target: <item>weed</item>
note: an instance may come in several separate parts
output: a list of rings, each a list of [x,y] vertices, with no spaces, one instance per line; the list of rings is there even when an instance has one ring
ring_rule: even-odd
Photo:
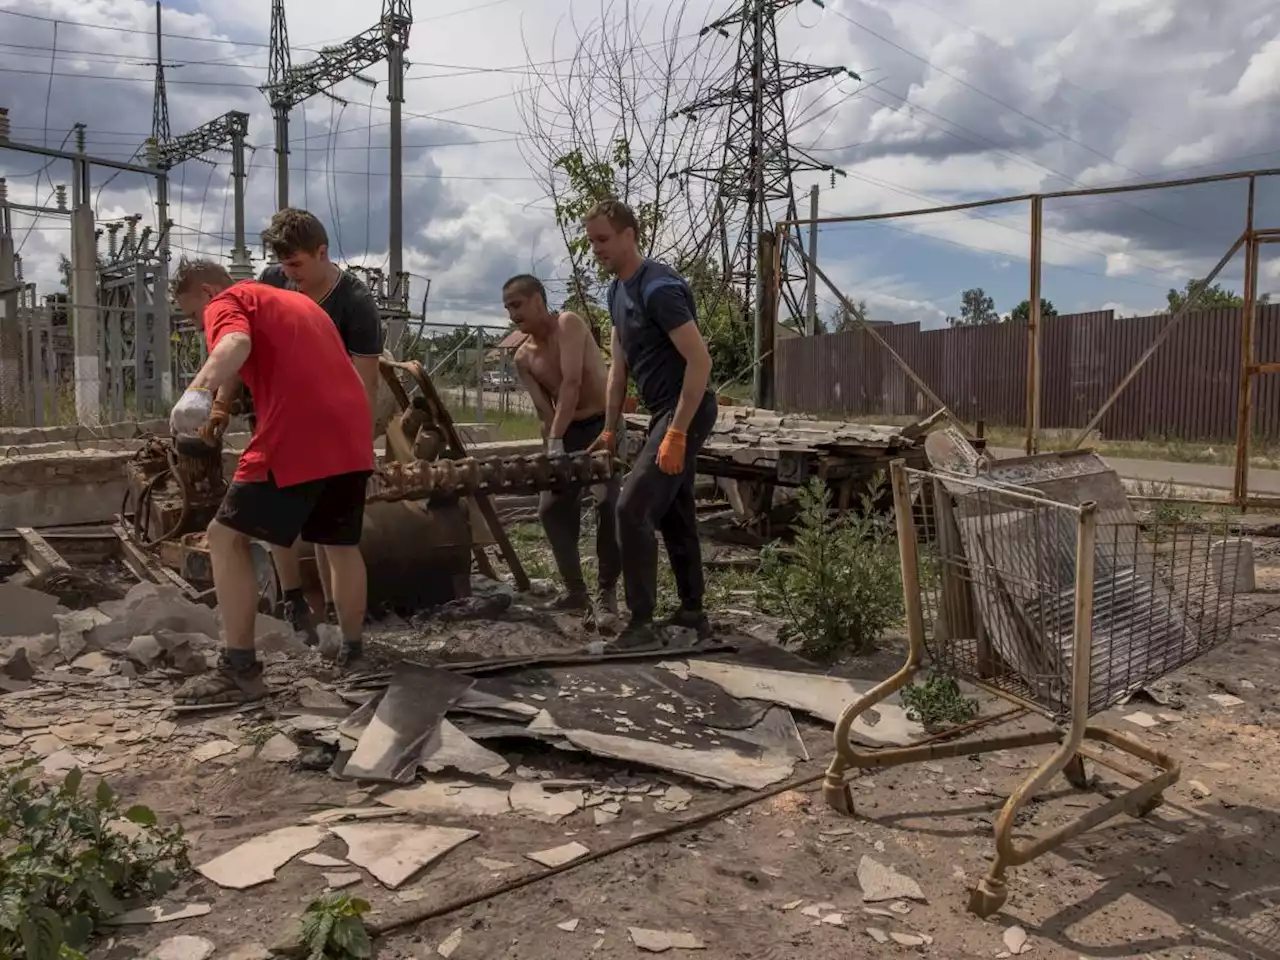
[[[0,956],[36,960],[66,960],[78,957],[100,919],[120,912],[122,900],[159,897],[170,890],[177,876],[188,870],[187,844],[180,827],[160,827],[152,810],[140,805],[121,811],[117,797],[104,780],[91,795],[81,793],[82,772],[73,769],[60,785],[34,781],[28,774],[34,763],[29,762],[0,772]],[[121,829],[122,819],[135,826]]]
[[[772,543],[761,552],[760,585],[765,608],[787,619],[779,639],[798,640],[801,654],[825,661],[870,652],[886,629],[900,619],[902,605],[898,560],[889,523],[872,508],[884,481],[878,475],[861,499],[861,509],[831,517],[828,492],[820,480],[814,480],[800,491],[794,542],[786,553]]]
[[[371,956],[372,945],[361,916],[370,910],[370,904],[364,900],[343,895],[334,894],[316,899],[309,905],[302,918],[302,932],[309,960],[362,960]]]
[[[922,724],[928,728],[967,723],[979,713],[978,701],[962,696],[957,680],[951,676],[931,671],[923,683],[909,685],[901,690],[901,699],[907,710],[908,718]]]
[[[276,727],[269,723],[264,723],[244,728],[243,734],[245,745],[262,746],[274,737],[278,731]]]

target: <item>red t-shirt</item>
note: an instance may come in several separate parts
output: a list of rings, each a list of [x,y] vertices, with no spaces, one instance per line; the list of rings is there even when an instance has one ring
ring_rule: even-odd
[[[371,417],[365,390],[332,320],[322,308],[304,294],[244,280],[212,298],[203,315],[206,339],[210,351],[227,333],[246,333],[252,340],[251,353],[238,373],[253,397],[257,421],[253,436],[240,458],[234,480],[240,482],[266,481],[269,472],[279,486],[285,487],[327,477],[373,469],[373,442]]]

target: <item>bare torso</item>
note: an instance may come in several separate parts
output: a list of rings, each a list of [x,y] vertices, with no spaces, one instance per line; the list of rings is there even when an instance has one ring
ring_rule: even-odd
[[[539,387],[553,406],[557,403],[563,379],[560,349],[560,325],[555,324],[545,341],[529,336],[518,349],[516,355],[516,367]],[[605,412],[607,368],[601,351],[587,330],[583,356],[583,364],[579,394],[572,417],[573,421],[584,420]],[[551,411],[539,411],[545,416]],[[585,327],[586,322],[576,319]]]

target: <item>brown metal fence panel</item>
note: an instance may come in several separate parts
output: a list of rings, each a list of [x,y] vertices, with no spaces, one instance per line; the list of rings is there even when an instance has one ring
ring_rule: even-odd
[[[1227,308],[1187,314],[1105,415],[1098,430],[1107,439],[1173,439],[1230,442],[1235,436],[1239,373],[1241,310]],[[1023,426],[1026,414],[1026,324],[1004,323],[986,326],[921,330],[917,323],[877,327],[877,332],[960,418],[1004,426]],[[777,352],[778,405],[783,410],[856,417],[921,417],[932,413],[931,404],[885,351],[864,330],[780,341]],[[1079,428],[1087,423],[1171,318],[1168,314],[1117,319],[1110,310],[1046,318],[1041,339],[1041,425],[1046,428]],[[1264,440],[1280,433],[1280,375],[1264,375],[1255,380],[1253,433]],[[1259,363],[1280,361],[1280,306],[1262,305],[1257,310],[1256,356]]]

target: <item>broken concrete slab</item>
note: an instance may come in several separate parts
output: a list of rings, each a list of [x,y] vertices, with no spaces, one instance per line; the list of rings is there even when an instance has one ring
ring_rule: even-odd
[[[507,790],[459,782],[455,783],[428,781],[413,787],[392,790],[377,797],[378,802],[400,810],[419,813],[435,813],[464,815],[493,816],[508,814],[511,810]]]
[[[421,870],[463,843],[478,836],[478,831],[455,828],[410,825],[360,824],[333,827],[331,831],[348,844],[348,860],[368,871],[386,887],[395,889]]]
[[[347,807],[325,810],[306,817],[303,823],[325,825],[348,820],[357,821],[362,820],[383,819],[402,815],[402,811],[377,807]]]
[[[628,929],[631,941],[640,950],[653,953],[662,953],[673,949],[688,950],[706,950],[705,944],[694,935],[686,932],[652,930],[633,927]]]
[[[301,752],[298,746],[286,735],[278,733],[263,744],[257,755],[260,760],[276,763],[289,763],[297,759]]]
[[[686,665],[690,674],[715,684],[736,698],[769,701],[815,716],[832,724],[836,723],[843,709],[866,693],[870,686],[841,678],[706,660],[689,660]],[[906,745],[925,735],[923,725],[907,718],[906,711],[896,703],[886,702],[874,707],[879,719],[874,725],[861,718],[854,724],[853,735],[875,744]]]
[[[546,867],[553,868],[565,865],[589,854],[591,850],[582,844],[575,841],[551,849],[524,854],[526,857]]]
[[[239,745],[229,740],[213,740],[202,745],[191,752],[191,759],[198,764],[207,762],[226,755],[237,750]]]
[[[601,734],[588,731],[571,730],[563,732],[570,744],[592,754],[677,772],[720,788],[739,787],[761,789],[786,779],[794,771],[794,759],[785,756],[764,754],[755,758],[748,757],[727,748],[690,749],[617,735]]]
[[[177,633],[194,633],[214,637],[221,635],[217,615],[209,608],[190,601],[175,586],[141,583],[131,588],[122,601],[108,601],[98,605],[101,612],[111,618],[110,622],[95,626],[84,635],[89,648],[121,653],[132,639],[140,635],[155,635],[157,631],[165,630]]]
[[[126,657],[142,669],[148,669],[159,659],[163,652],[163,648],[155,636],[151,634],[141,634],[132,638],[127,645],[124,651]]]
[[[499,777],[508,770],[509,764],[501,755],[489,750],[466,735],[446,719],[442,719],[424,747],[420,760],[421,766],[431,774],[449,770],[477,776]]]
[[[1160,725],[1159,721],[1148,713],[1142,711],[1138,711],[1124,716],[1123,719],[1128,722],[1145,729],[1151,729]]]
[[[212,905],[205,903],[193,903],[189,904],[160,904],[125,912],[101,921],[104,926],[150,925],[170,922],[207,915],[212,911]]]
[[[299,857],[299,861],[310,865],[325,868],[338,868],[349,866],[349,861],[321,853],[312,852]]]
[[[512,809],[525,816],[544,823],[555,824],[582,807],[584,798],[580,790],[556,794],[547,793],[541,784],[536,782],[519,782],[512,786],[508,798]]]
[[[1031,947],[1028,941],[1028,936],[1025,930],[1019,926],[1013,926],[1008,928],[1003,932],[1002,939],[1006,949],[1010,955],[1016,956],[1029,951]]]
[[[396,674],[387,690],[375,700],[361,706],[340,728],[345,733],[365,724],[356,748],[338,773],[348,779],[376,780],[409,783],[415,778],[424,747],[454,701],[472,685],[472,679],[447,670],[418,667],[406,667]]]
[[[475,862],[486,869],[495,872],[500,872],[508,869],[512,869],[517,865],[505,861],[481,857],[476,857]]]
[[[337,890],[352,886],[358,883],[363,879],[362,874],[355,872],[327,872],[322,874],[326,882],[328,890]]]
[[[457,951],[461,944],[463,936],[463,932],[462,928],[456,928],[439,944],[436,951],[439,956],[443,957],[447,960]]]
[[[581,921],[577,918],[572,919],[557,923],[555,926],[562,931],[571,933],[576,932],[580,922]]]
[[[857,878],[863,893],[863,901],[869,903],[897,900],[906,900],[927,901],[916,881],[899,873],[892,868],[883,865],[865,855],[861,858],[857,871]]]
[[[328,833],[323,826],[304,825],[280,828],[246,842],[196,868],[201,874],[221,887],[233,889],[245,889],[273,880],[278,869],[294,857],[319,845]]]
[[[212,955],[216,948],[214,943],[206,938],[194,936],[177,936],[164,941],[145,956],[145,960],[206,960]]]
[[[0,622],[0,636],[11,637],[33,637],[38,635],[57,634],[59,627],[54,615],[61,609],[57,599],[48,594],[15,584],[0,583],[0,610],[4,611]]]

